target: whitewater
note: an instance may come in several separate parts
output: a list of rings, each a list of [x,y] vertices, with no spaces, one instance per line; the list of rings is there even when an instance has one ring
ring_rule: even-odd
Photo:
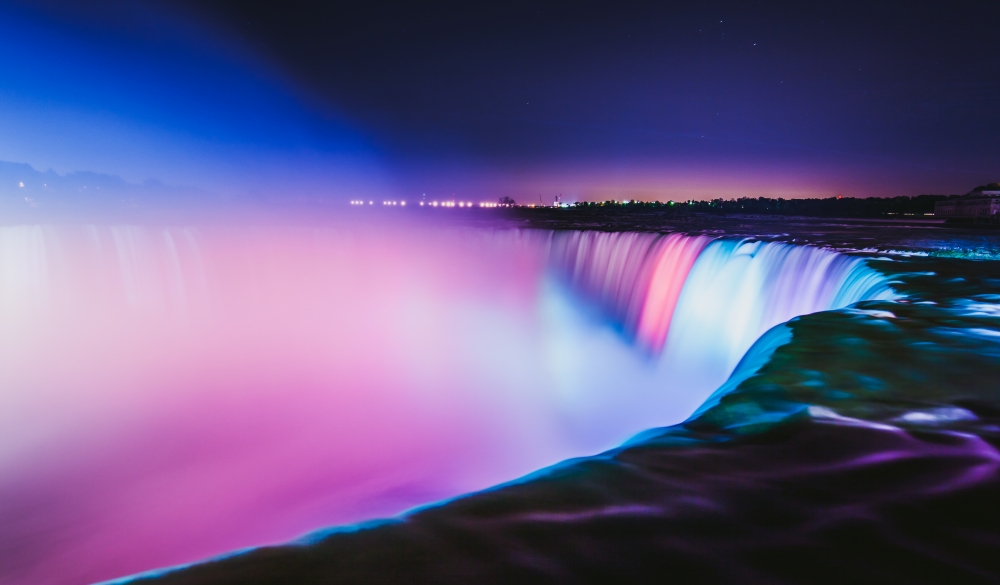
[[[167,227],[86,225],[0,227],[0,523],[0,580],[4,583],[85,583],[196,561],[248,547],[285,542],[319,528],[394,515],[409,508],[489,488],[562,461],[614,448],[644,430],[684,422],[724,385],[745,356],[767,361],[751,349],[762,336],[798,316],[899,297],[886,278],[860,257],[811,246],[746,239],[658,233],[504,229],[396,230],[250,226]]]

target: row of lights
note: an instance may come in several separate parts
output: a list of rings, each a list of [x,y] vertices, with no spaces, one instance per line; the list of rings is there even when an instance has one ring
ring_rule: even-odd
[[[456,205],[459,207],[473,207],[473,202],[461,202],[449,201],[438,202],[438,201],[427,202],[427,206],[436,207],[456,207]],[[422,206],[426,204],[422,201],[420,204]]]
[[[470,208],[474,207],[473,202],[466,202],[444,201],[440,202],[436,201],[428,202],[420,201],[419,206],[443,207],[453,207]],[[405,206],[407,201],[387,201],[382,202],[383,206]],[[349,204],[360,206],[369,205],[373,205],[373,201],[368,201],[367,203],[363,200],[351,200]],[[481,202],[478,206],[482,208],[495,208],[501,206],[497,203],[485,202]]]

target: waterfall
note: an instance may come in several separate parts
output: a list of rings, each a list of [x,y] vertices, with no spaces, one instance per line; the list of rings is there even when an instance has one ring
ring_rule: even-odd
[[[808,246],[674,234],[523,230],[319,229],[290,227],[0,226],[0,556],[33,534],[50,534],[50,543],[20,548],[14,564],[0,564],[3,583],[90,582],[251,546],[288,540],[320,527],[395,514],[405,508],[489,487],[563,460],[612,448],[644,429],[682,422],[720,387],[757,339],[773,326],[796,316],[894,296],[884,278],[858,258]]]
[[[882,300],[894,298],[894,294],[883,276],[867,266],[863,259],[813,247],[773,242],[718,240],[706,247],[690,271],[677,305],[667,338],[664,364],[667,370],[686,373],[688,378],[678,377],[676,383],[697,383],[714,388],[722,384],[751,345],[768,330],[795,317],[820,311],[839,309],[863,300]]]
[[[798,316],[821,311],[839,309],[863,300],[888,300],[896,296],[884,277],[858,258],[815,247],[773,242],[645,233],[553,232],[548,254],[550,265],[574,290],[607,313],[636,344],[650,352],[661,374],[664,390],[677,389],[682,393],[674,404],[686,403],[692,409],[724,382],[753,343],[772,327]]]
[[[573,290],[606,313],[631,339],[655,355],[660,355],[666,343],[675,311],[678,315],[671,349],[691,345],[696,339],[710,341],[708,345],[723,345],[727,363],[734,363],[764,331],[793,317],[819,311],[839,309],[862,300],[892,299],[895,295],[882,276],[867,266],[863,259],[809,246],[780,243],[666,234],[626,232],[569,231],[549,233],[547,252],[549,267],[564,279]]]
[[[675,306],[690,269],[709,240],[703,237],[688,237],[678,234],[665,235],[633,232],[615,233],[574,231],[554,234],[550,252],[550,264],[568,279],[573,287],[597,302],[619,322],[625,331],[652,352],[657,353],[662,348]]]

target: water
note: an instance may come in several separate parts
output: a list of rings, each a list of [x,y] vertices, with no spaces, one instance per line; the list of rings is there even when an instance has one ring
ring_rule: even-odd
[[[512,484],[415,513],[376,528],[314,534],[307,545],[258,551],[161,577],[176,582],[317,582],[406,578],[419,581],[600,580],[620,576],[687,576],[689,580],[810,580],[810,570],[865,581],[856,558],[877,559],[885,575],[988,577],[993,570],[980,552],[995,532],[996,412],[1000,276],[990,263],[927,256],[843,253],[790,243],[798,234],[755,239],[701,235],[494,229],[381,231],[286,229],[62,227],[4,228],[2,238],[4,420],[0,456],[0,574],[4,583],[87,582],[193,561],[245,547],[282,543],[318,528],[393,515],[407,508],[489,488],[570,458],[583,456]],[[788,563],[789,549],[820,560]]]

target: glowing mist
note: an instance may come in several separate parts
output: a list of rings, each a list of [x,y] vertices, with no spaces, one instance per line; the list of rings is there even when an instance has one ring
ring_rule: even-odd
[[[726,379],[746,351],[767,329],[794,316],[894,294],[862,260],[814,248],[672,235],[500,230],[429,232],[249,227],[177,228],[79,226],[0,227],[0,581],[10,584],[83,583],[204,558],[243,547],[280,542],[324,526],[395,514],[407,508],[495,485],[565,459],[611,448],[637,432],[685,419]]]

